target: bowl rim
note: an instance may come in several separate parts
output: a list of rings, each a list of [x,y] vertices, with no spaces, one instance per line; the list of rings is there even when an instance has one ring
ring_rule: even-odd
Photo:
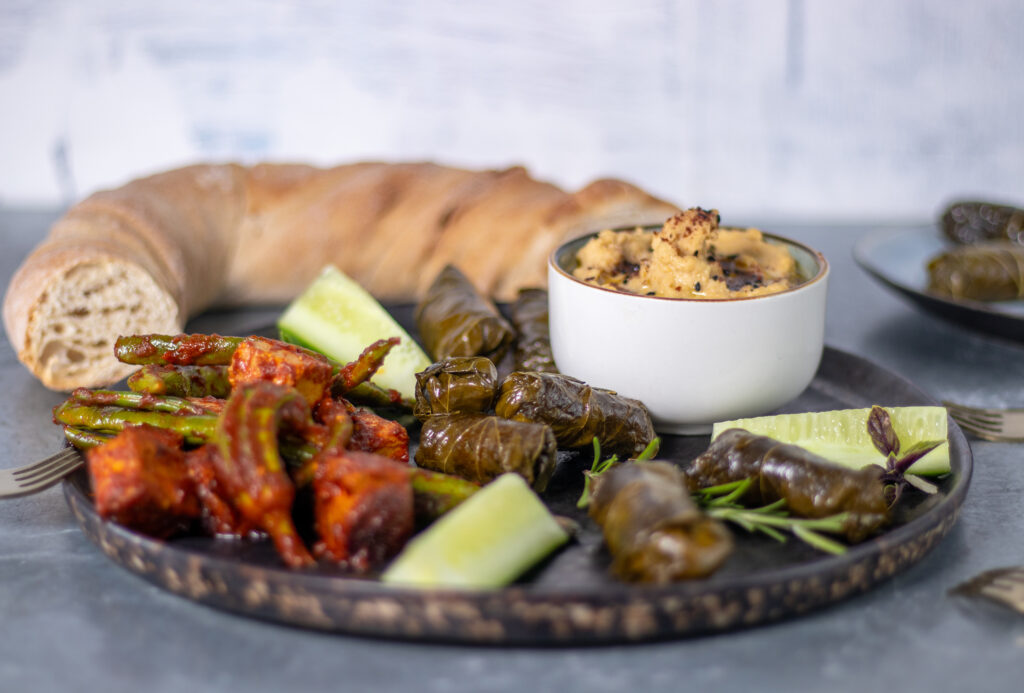
[[[821,252],[799,241],[759,229],[764,236],[772,240],[800,248],[817,260],[818,270],[813,276],[793,287],[776,292],[754,296],[743,296],[724,298],[696,298],[643,295],[588,283],[575,277],[559,265],[557,258],[569,245],[578,243],[582,246],[588,240],[595,237],[604,230],[610,230],[617,233],[638,230],[653,231],[662,229],[664,224],[640,224],[602,229],[581,235],[560,244],[548,257],[548,265],[563,277],[584,287],[628,298],[674,302],[703,304],[714,303],[730,303],[768,299],[798,292],[823,281],[829,272],[829,263]],[[721,230],[744,230],[752,227],[720,226]]]

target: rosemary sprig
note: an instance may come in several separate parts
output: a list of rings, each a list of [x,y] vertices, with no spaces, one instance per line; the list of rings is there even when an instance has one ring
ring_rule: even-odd
[[[806,543],[824,552],[839,555],[844,554],[847,549],[845,545],[822,534],[819,532],[840,533],[847,514],[843,513],[819,519],[799,518],[790,517],[787,513],[769,510],[770,506],[752,509],[748,509],[741,506],[706,507],[705,512],[708,516],[738,524],[749,532],[760,532],[782,543],[786,541],[785,535],[778,531],[780,529],[790,533]]]
[[[605,460],[601,462],[601,449],[599,440],[595,437],[593,441],[594,459],[590,470],[584,472],[584,486],[581,495],[576,504],[578,508],[585,508],[589,505],[591,484],[592,480],[606,471],[619,461],[618,456],[614,454]],[[654,458],[660,447],[660,438],[655,437],[634,460],[638,462],[646,461]]]
[[[593,478],[604,472],[618,461],[617,455],[613,455],[602,462],[600,458],[601,456],[601,449],[599,440],[595,437],[593,440],[594,458],[590,471],[584,471],[584,484],[582,493],[576,504],[578,508],[585,508],[589,505],[591,484]]]
[[[695,493],[700,497],[699,502],[702,506],[707,507],[734,505],[738,503],[738,499],[744,495],[753,481],[752,477],[741,480],[700,489]]]
[[[811,519],[791,517],[785,509],[785,500],[780,500],[758,508],[746,508],[738,502],[753,482],[752,477],[743,480],[701,489],[695,493],[695,498],[708,516],[735,523],[752,533],[757,532],[764,534],[782,543],[786,541],[785,532],[789,532],[806,543],[824,552],[840,555],[846,552],[847,547],[841,543],[825,536],[819,532],[841,533],[848,514],[842,513],[824,518]]]

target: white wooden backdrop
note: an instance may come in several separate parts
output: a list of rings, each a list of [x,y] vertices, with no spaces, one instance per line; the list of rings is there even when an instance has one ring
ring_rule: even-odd
[[[1007,0],[653,0],[337,1],[179,0],[172,2],[0,0],[0,205],[57,205],[141,174],[194,160],[302,160],[327,164],[358,159],[425,159],[486,168],[523,162],[537,175],[571,187],[603,174],[625,177],[680,203],[717,206],[728,219],[926,219],[951,196],[978,195],[1024,202],[1024,3]]]

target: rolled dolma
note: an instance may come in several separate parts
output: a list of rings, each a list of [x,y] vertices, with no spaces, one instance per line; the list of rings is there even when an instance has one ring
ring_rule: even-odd
[[[421,421],[432,415],[458,413],[480,413],[490,410],[498,389],[498,374],[493,362],[484,357],[452,357],[434,364],[416,375],[416,381],[414,415]]]
[[[1017,299],[1024,296],[1024,246],[1003,241],[956,247],[932,258],[928,263],[929,281],[928,291],[956,298],[963,298],[982,301],[991,301]]]
[[[810,518],[821,518],[845,512],[850,514],[843,525],[843,533],[850,542],[860,542],[889,520],[889,509],[882,480],[883,468],[875,465],[855,470],[835,464],[796,445],[784,444],[769,437],[754,434],[741,429],[728,429],[720,434],[706,451],[694,460],[685,473],[689,487],[694,490],[753,478],[754,482],[743,500],[751,504],[764,505],[783,499],[792,515]]]
[[[591,445],[594,438],[598,438],[603,450],[626,458],[641,453],[655,435],[650,415],[641,402],[618,395],[612,391],[594,388],[579,380],[563,374],[530,372],[513,372],[503,382],[494,408],[498,416],[519,421],[543,423],[551,427],[560,447],[579,447]]]
[[[550,345],[548,294],[546,290],[537,288],[526,288],[519,291],[517,299],[511,306],[511,320],[517,332],[514,354],[515,371],[557,372]]]
[[[454,266],[448,265],[437,276],[418,305],[415,312],[415,322],[424,346],[433,359],[439,360],[453,356],[486,356],[497,363],[515,338],[514,329],[500,314],[493,303],[480,294],[469,280]]]
[[[619,578],[631,582],[662,583],[707,576],[716,570],[732,551],[733,543],[730,534],[721,522],[704,515],[691,498],[681,473],[674,465],[657,461],[620,464],[594,478],[589,513],[592,519],[601,526],[605,542],[612,556],[612,571]]]
[[[1011,206],[979,201],[960,201],[950,205],[942,215],[941,224],[944,234],[951,240],[960,244],[972,244],[994,240],[1004,240],[1019,244],[1024,243],[1024,210]]]
[[[481,414],[455,414],[429,417],[424,421],[415,460],[420,467],[461,477],[474,482],[485,483],[508,471],[519,474],[537,491],[544,490],[554,470],[557,460],[557,444],[550,428],[541,424],[524,423]]]

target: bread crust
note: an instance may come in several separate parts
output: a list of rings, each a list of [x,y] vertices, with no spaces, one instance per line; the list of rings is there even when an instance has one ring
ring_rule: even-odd
[[[236,164],[199,164],[156,174],[84,198],[55,223],[46,239],[31,253],[12,278],[4,298],[3,319],[8,336],[19,357],[46,386],[55,389],[105,385],[123,376],[125,369],[112,358],[115,337],[159,324],[165,331],[180,331],[188,318],[211,306],[284,303],[299,293],[326,263],[333,263],[384,302],[414,301],[446,263],[456,264],[480,290],[500,300],[511,300],[519,288],[545,284],[547,255],[564,240],[608,226],[661,222],[679,209],[623,181],[601,179],[572,194],[531,177],[524,168],[473,171],[427,163],[364,162],[328,168],[274,162],[247,167]],[[79,298],[78,283],[94,284],[89,296]],[[108,286],[113,280],[126,282],[121,293]]]

